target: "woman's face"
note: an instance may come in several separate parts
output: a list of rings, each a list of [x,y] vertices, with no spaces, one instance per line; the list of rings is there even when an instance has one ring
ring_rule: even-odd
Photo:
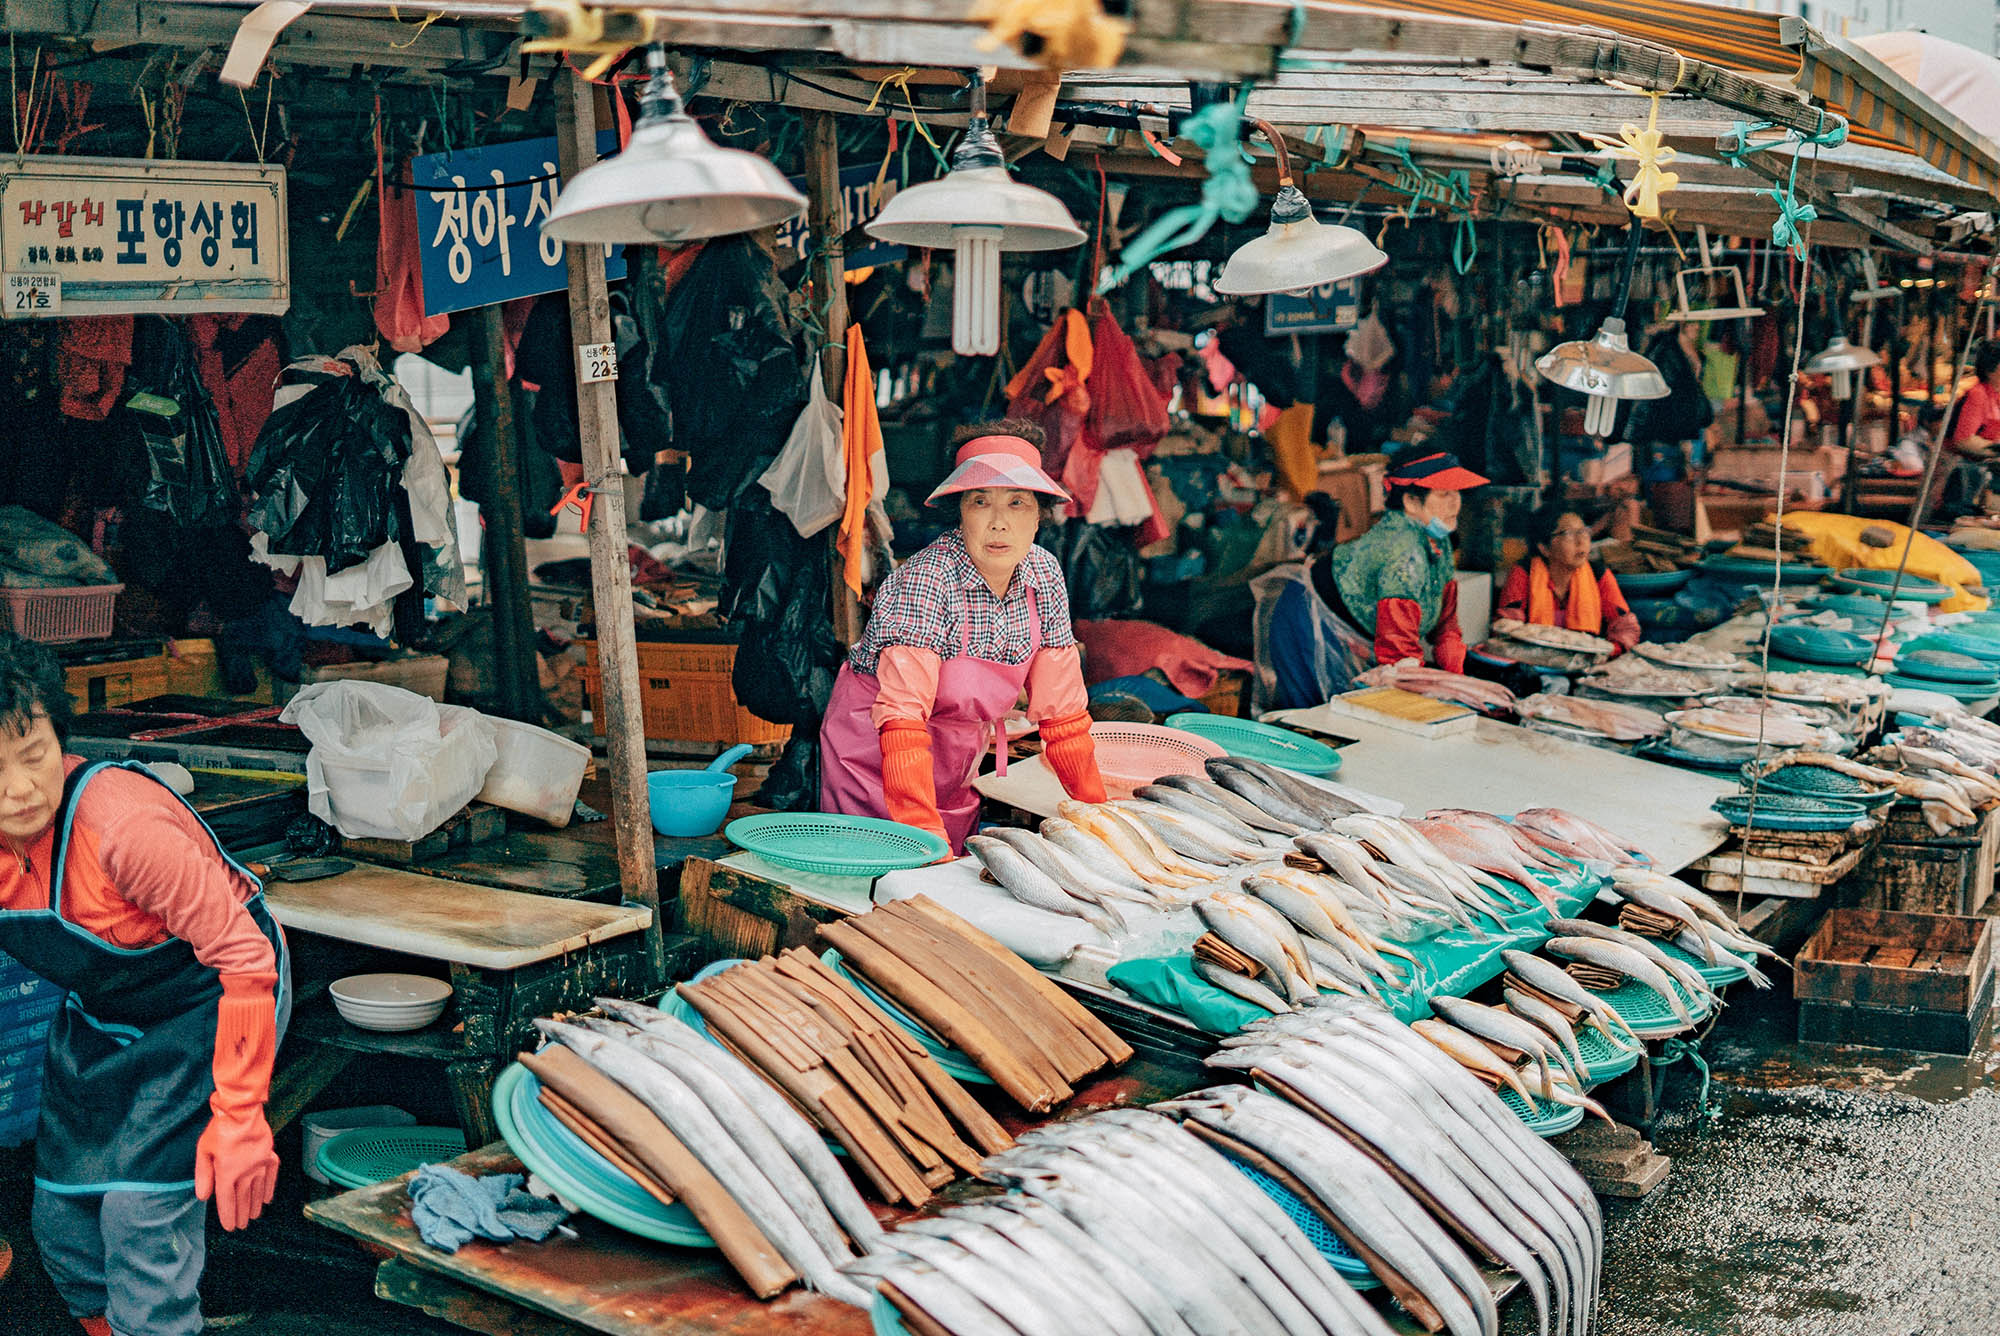
[[[34,715],[26,726],[0,724],[0,835],[21,843],[36,838],[52,823],[61,799],[64,781],[62,748],[46,715]]]
[[[1417,524],[1424,525],[1433,520],[1439,521],[1449,533],[1456,530],[1462,505],[1462,494],[1456,490],[1428,490],[1406,496],[1404,500],[1405,511]]]
[[[961,530],[968,552],[981,571],[1012,571],[1028,555],[1038,531],[1040,512],[1036,493],[1022,488],[979,488],[960,494]]]
[[[1565,513],[1560,518],[1555,532],[1550,539],[1540,545],[1541,555],[1550,563],[1569,569],[1581,567],[1588,561],[1591,545],[1590,532],[1579,516],[1573,513]]]

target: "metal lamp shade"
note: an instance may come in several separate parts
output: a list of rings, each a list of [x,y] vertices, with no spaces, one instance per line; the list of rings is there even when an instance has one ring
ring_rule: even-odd
[[[1388,257],[1357,229],[1320,223],[1309,211],[1297,221],[1281,222],[1275,214],[1266,233],[1235,250],[1213,288],[1226,296],[1299,292],[1371,272],[1386,264]]]
[[[1881,356],[1869,349],[1851,344],[1844,336],[1835,336],[1827,347],[1809,360],[1804,368],[1808,373],[1821,374],[1866,370],[1882,364]]]
[[[1085,236],[1060,200],[1047,192],[1013,180],[1004,166],[954,168],[943,178],[898,191],[863,229],[870,237],[887,243],[932,248],[954,248],[957,228],[997,229],[999,251],[1041,251],[1078,245]]]
[[[715,145],[692,118],[677,111],[669,116],[642,119],[624,151],[583,171],[564,187],[542,231],[568,244],[675,243],[758,230],[799,216],[807,201],[770,162],[758,155]]]
[[[1624,321],[1616,317],[1607,318],[1593,340],[1560,343],[1536,361],[1537,372],[1552,383],[1590,396],[1623,400],[1648,400],[1666,397],[1670,389],[1655,363],[1629,349]]]

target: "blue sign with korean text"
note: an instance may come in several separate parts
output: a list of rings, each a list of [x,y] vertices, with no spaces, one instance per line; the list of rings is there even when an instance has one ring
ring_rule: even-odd
[[[1265,334],[1272,335],[1345,332],[1356,328],[1361,316],[1358,287],[1352,280],[1318,286],[1304,293],[1276,293],[1265,298]]]
[[[879,179],[881,169],[872,163],[843,167],[840,173],[842,220],[845,231],[851,235],[857,227],[875,218],[899,187],[894,179]],[[852,240],[853,248],[843,256],[844,273],[902,260],[908,252],[904,246],[870,240],[864,236]],[[802,215],[779,226],[777,241],[781,256],[788,251],[800,260],[807,256],[810,241],[806,218]],[[803,192],[806,188],[805,177],[791,177],[791,185]]]
[[[415,185],[421,269],[426,314],[437,315],[564,289],[567,285],[565,246],[540,232],[559,195],[557,139],[553,137],[482,146],[413,158],[410,179]],[[623,247],[606,246],[606,277],[617,280],[626,274]],[[606,157],[618,152],[617,132],[605,129],[598,134],[598,152]]]

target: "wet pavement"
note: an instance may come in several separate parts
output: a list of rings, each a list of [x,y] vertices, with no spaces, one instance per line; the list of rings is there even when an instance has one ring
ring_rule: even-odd
[[[1674,1070],[1654,1144],[1675,1162],[1663,1186],[1641,1202],[1609,1202],[1602,1336],[1979,1336],[2000,1330],[2000,1081],[1991,1030],[1972,1058],[1795,1044],[1795,1011],[1787,997],[1740,997],[1703,1048],[1712,1069],[1711,1118],[1697,1117],[1698,1076],[1684,1064]]]
[[[1972,1059],[1797,1045],[1788,996],[1739,996],[1703,1049],[1713,1071],[1712,1118],[1697,1118],[1698,1076],[1685,1062],[1673,1068],[1654,1142],[1675,1163],[1663,1186],[1641,1202],[1607,1200],[1608,1241],[1600,1336],[2000,1336],[2000,1057],[1990,1035]],[[212,1236],[206,1307],[220,1330],[247,1336],[441,1336],[461,1330],[372,1297],[373,1258],[302,1219],[294,1182],[248,1235]],[[0,1233],[16,1244],[16,1271],[0,1291],[0,1333],[11,1336],[75,1336],[34,1260],[26,1228],[26,1156],[0,1151]],[[1507,1336],[1534,1331],[1527,1305],[1515,1302],[1507,1313]]]

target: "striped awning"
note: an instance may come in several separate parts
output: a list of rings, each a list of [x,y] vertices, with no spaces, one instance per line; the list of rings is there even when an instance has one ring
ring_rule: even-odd
[[[1912,152],[1951,175],[1984,190],[2000,193],[2000,147],[1971,131],[1929,97],[1860,48],[1824,35],[1798,19],[1683,0],[1364,0],[1369,7],[1522,24],[1593,27],[1670,47],[1686,56],[1748,73],[1788,76],[1818,104],[1847,118],[1854,142]]]

